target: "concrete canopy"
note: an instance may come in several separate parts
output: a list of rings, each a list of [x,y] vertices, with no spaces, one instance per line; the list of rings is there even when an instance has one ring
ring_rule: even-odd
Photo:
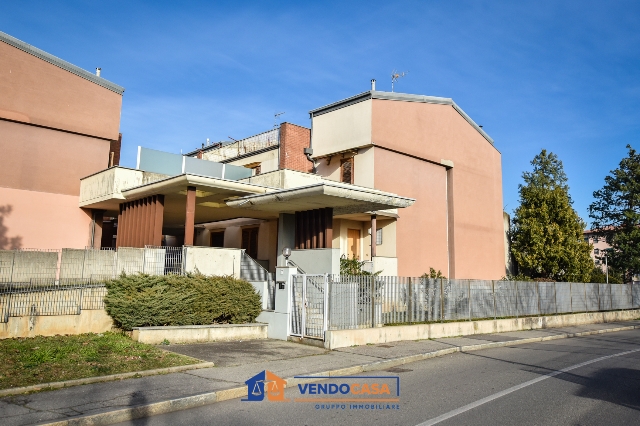
[[[335,215],[353,213],[360,213],[380,210],[410,207],[416,200],[377,190],[331,181],[326,181],[312,185],[260,194],[250,195],[231,200],[226,200],[226,204],[231,207],[257,211],[285,213],[331,207]]]
[[[164,194],[164,227],[184,227],[187,187],[196,187],[195,224],[201,224],[238,218],[269,219],[277,218],[280,213],[290,213],[332,207],[335,215],[361,213],[408,207],[415,203],[414,199],[363,187],[325,180],[314,184],[285,189],[275,188],[257,184],[188,174],[183,174],[127,189],[123,189],[121,193],[124,200],[131,201],[154,195]],[[123,200],[114,200],[114,205],[109,211]]]

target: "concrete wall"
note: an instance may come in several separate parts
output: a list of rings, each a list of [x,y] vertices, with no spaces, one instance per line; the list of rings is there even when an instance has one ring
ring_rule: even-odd
[[[68,334],[72,335],[86,333],[102,333],[110,330],[114,327],[111,317],[103,310],[82,310],[79,315],[35,316],[31,316],[9,317],[8,323],[0,323],[0,339],[13,338],[43,336],[51,336]]]
[[[395,257],[385,257],[377,256],[373,258],[373,273],[381,271],[380,276],[398,276],[398,259]]]
[[[275,188],[288,189],[302,186],[306,186],[322,182],[322,176],[291,170],[279,170],[273,172],[263,173],[259,175],[240,180],[240,182],[243,182]]]
[[[228,164],[242,166],[256,162],[261,163],[261,174],[277,170],[279,162],[279,149],[273,149],[273,150],[253,155],[237,160],[226,163]]]
[[[249,323],[251,324],[225,324],[182,326],[148,327],[139,327],[133,328],[132,339],[147,344],[161,344],[165,339],[172,343],[196,343],[218,341],[232,341],[245,340],[266,339],[268,326],[265,324]]]
[[[193,273],[197,271],[205,275],[231,275],[240,279],[241,250],[236,249],[201,247],[187,247],[184,261],[185,265],[185,271]]]
[[[312,135],[312,145],[314,152],[313,157],[322,156],[355,148],[371,145],[372,141],[372,100],[368,100],[321,115],[313,118]]]
[[[308,274],[339,274],[340,268],[340,251],[336,248],[330,249],[316,249],[292,250],[290,260],[291,260]]]
[[[393,326],[355,330],[341,330],[327,331],[325,337],[325,348],[334,349],[357,345],[374,344],[410,340],[418,340],[515,331],[563,327],[610,322],[633,320],[640,317],[640,310],[636,310],[601,312],[511,319],[472,321]]]
[[[118,139],[122,96],[118,94],[3,42],[0,42],[0,76],[0,117],[21,122],[34,124],[114,140]],[[102,168],[106,167],[108,159],[105,155]],[[75,173],[74,169],[65,172]]]

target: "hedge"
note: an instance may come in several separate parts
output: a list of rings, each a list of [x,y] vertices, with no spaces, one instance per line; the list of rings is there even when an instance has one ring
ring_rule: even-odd
[[[243,280],[236,279],[230,276],[176,275],[155,276],[143,274],[128,275],[124,274],[118,278],[105,283],[108,291],[104,299],[105,309],[114,321],[115,325],[124,330],[130,330],[134,327],[149,326],[202,325],[220,323],[228,323],[235,324],[253,322],[261,311],[261,299],[251,284]]]

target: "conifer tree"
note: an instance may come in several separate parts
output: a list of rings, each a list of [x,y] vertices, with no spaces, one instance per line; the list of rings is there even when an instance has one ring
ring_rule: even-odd
[[[543,149],[532,161],[533,171],[523,173],[524,184],[519,184],[520,204],[515,211],[511,235],[512,243],[512,251],[519,268],[519,273],[535,279],[543,279],[554,281],[588,282],[594,265],[590,255],[591,247],[582,237],[586,225],[573,208],[566,176],[562,163],[556,155]]]
[[[598,236],[604,238],[611,247],[607,252],[609,266],[623,273],[625,282],[630,282],[635,274],[640,274],[640,155],[631,146],[627,144],[628,156],[622,159],[618,168],[610,172],[610,175],[605,177],[605,184],[602,189],[593,192],[594,201],[589,208],[589,215],[593,220],[592,227]]]

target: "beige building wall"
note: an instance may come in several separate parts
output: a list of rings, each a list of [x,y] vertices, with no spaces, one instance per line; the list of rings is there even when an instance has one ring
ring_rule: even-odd
[[[371,144],[372,136],[371,132],[372,114],[372,100],[367,100],[313,118],[312,135],[312,147],[314,151],[314,157],[345,151],[354,148],[367,146]]]
[[[398,226],[399,274],[415,273],[431,266],[437,269],[449,270],[449,277],[458,278],[498,279],[504,276],[504,234],[502,211],[501,155],[493,145],[487,140],[451,105],[373,99],[372,113],[372,141],[376,145],[375,180],[376,188],[417,198],[417,202],[411,207],[399,212],[401,217]],[[451,261],[447,267],[446,251],[447,238],[450,238]],[[449,173],[439,163],[451,163],[455,164]],[[443,201],[447,196],[446,185],[449,185],[449,203]],[[447,225],[447,208],[452,221]],[[393,153],[381,147],[407,154]],[[424,240],[417,246],[417,239]],[[438,247],[432,252],[431,246]]]
[[[273,149],[273,150],[253,155],[237,160],[229,162],[228,164],[239,166],[244,166],[250,164],[256,163],[260,163],[261,167],[261,174],[273,171],[278,170],[279,164],[278,149]]]

